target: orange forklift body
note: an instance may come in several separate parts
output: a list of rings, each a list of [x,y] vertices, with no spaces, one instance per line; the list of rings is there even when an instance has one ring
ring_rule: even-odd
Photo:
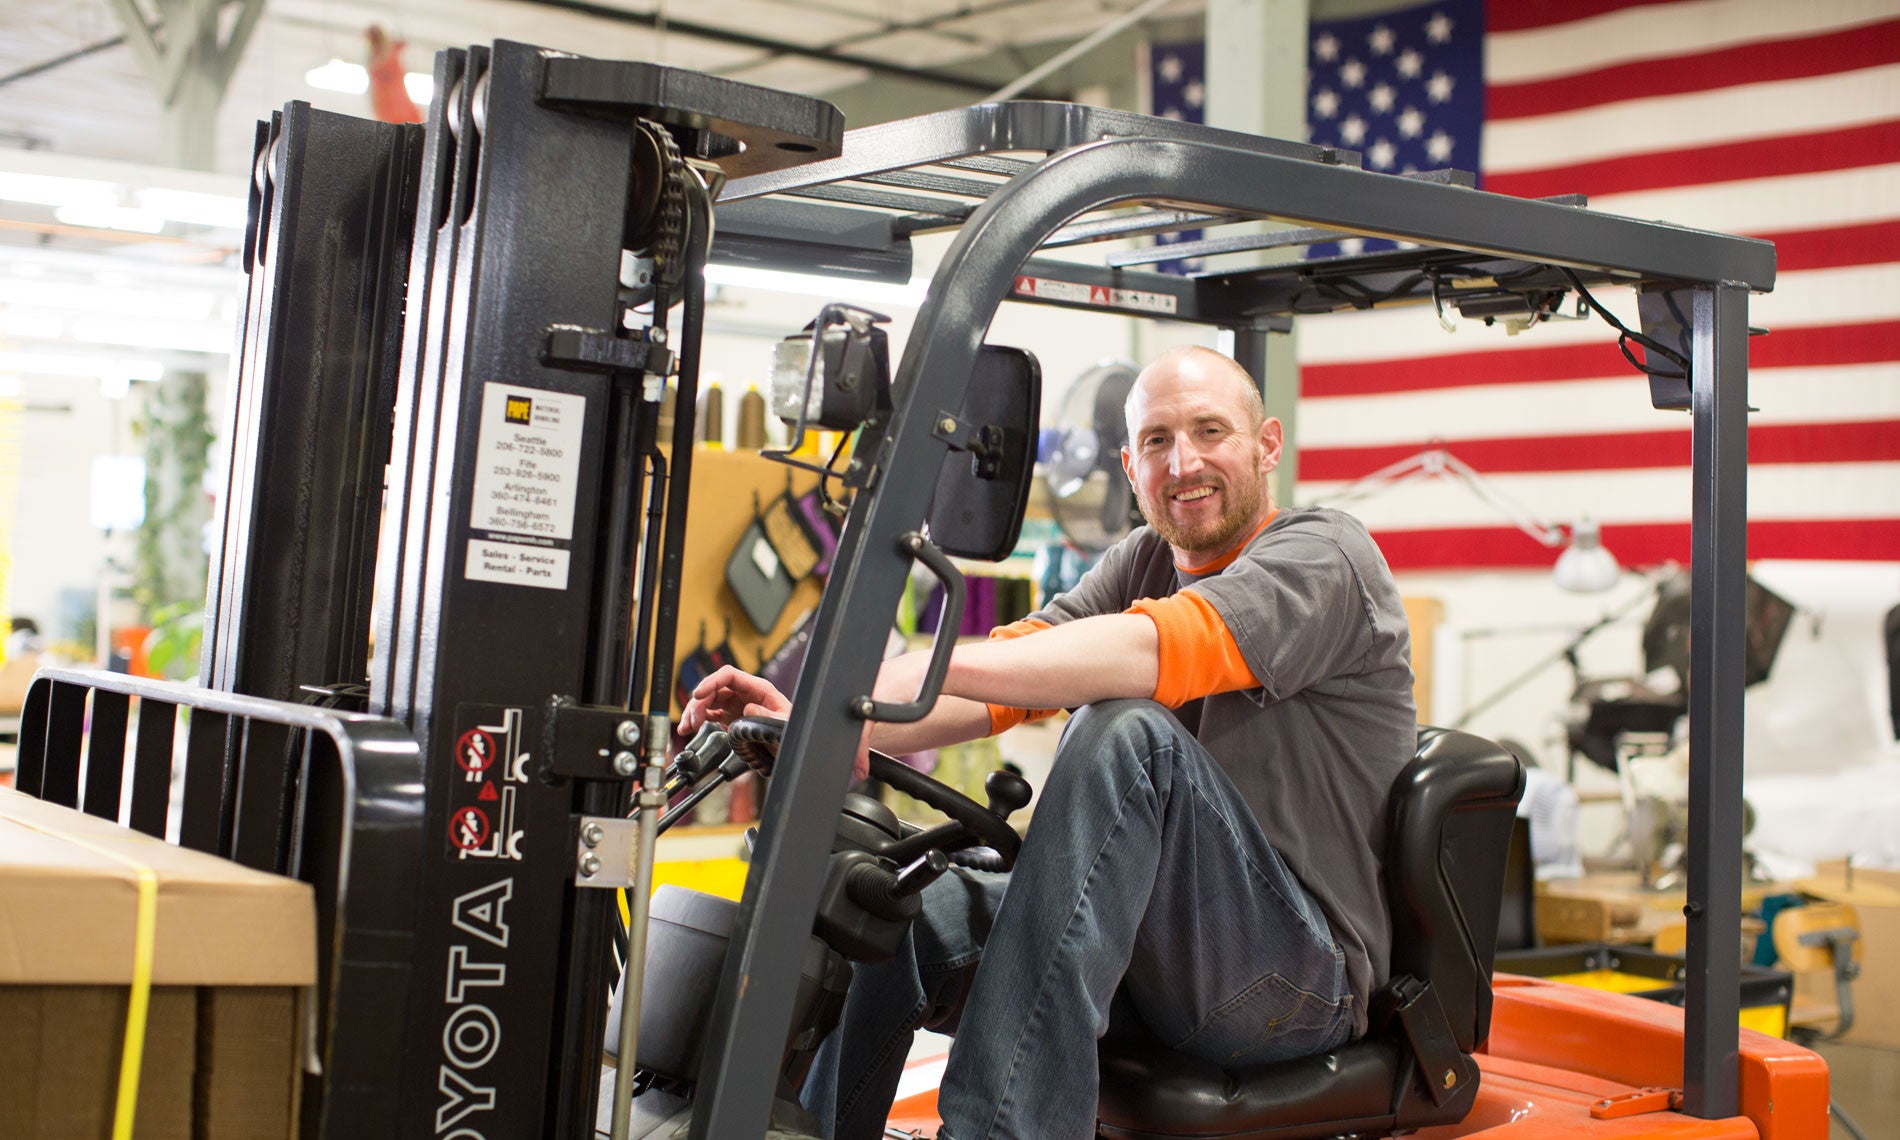
[[[1566,1140],[1827,1140],[1829,1085],[1826,1064],[1816,1053],[1790,1042],[1743,1028],[1739,1035],[1741,1116],[1706,1120],[1678,1113],[1683,1063],[1683,1010],[1659,1002],[1558,982],[1501,974],[1494,979],[1494,1001],[1489,1040],[1477,1059],[1483,1076],[1474,1108],[1462,1123],[1411,1132],[1411,1140]],[[893,1128],[930,1137],[939,1128],[934,1088],[897,1102],[888,1121]]]

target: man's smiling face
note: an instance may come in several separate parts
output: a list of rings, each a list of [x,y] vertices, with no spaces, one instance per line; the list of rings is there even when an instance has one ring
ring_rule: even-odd
[[[1279,460],[1281,433],[1278,420],[1262,417],[1251,378],[1232,361],[1207,349],[1190,349],[1167,352],[1144,370],[1128,400],[1130,440],[1122,459],[1144,518],[1174,548],[1177,560],[1189,568],[1214,560],[1267,518],[1273,508],[1266,477]]]

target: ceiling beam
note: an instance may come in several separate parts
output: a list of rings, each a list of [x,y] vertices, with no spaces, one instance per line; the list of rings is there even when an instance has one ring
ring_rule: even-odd
[[[56,69],[64,65],[125,44],[127,40],[126,35],[122,34],[91,43],[0,77],[0,87]]]
[[[631,11],[588,0],[519,0],[526,3],[652,28],[662,28],[671,33],[864,70],[923,83],[986,94],[995,88],[993,81],[942,70],[907,67],[876,58],[824,48],[808,47],[720,27],[661,17],[655,13]],[[1026,97],[1052,97],[1030,94]]]

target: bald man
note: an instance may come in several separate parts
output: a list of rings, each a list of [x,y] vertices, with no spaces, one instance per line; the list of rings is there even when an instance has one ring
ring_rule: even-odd
[[[1137,1017],[1162,1043],[1229,1067],[1321,1052],[1366,1032],[1368,997],[1385,979],[1390,937],[1380,869],[1387,791],[1415,748],[1407,621],[1387,565],[1360,522],[1335,510],[1278,508],[1267,478],[1280,459],[1282,433],[1246,372],[1225,355],[1193,346],[1164,353],[1141,372],[1126,405],[1130,440],[1121,457],[1147,524],[1110,549],[1076,587],[1031,616],[955,652],[938,706],[920,723],[875,726],[870,745],[895,754],[977,738],[1059,709],[1074,709],[1015,868],[1008,876],[956,870],[924,891],[924,912],[896,961],[858,967],[841,1023],[816,1062],[803,1098],[836,1140],[878,1138],[915,1028],[956,1029],[938,1099],[946,1137],[1084,1140],[1095,1135],[1096,1041],[1115,1015]],[[686,730],[751,711],[783,715],[790,703],[762,680],[724,669],[701,684],[685,713]],[[925,654],[887,662],[876,685],[881,698],[907,700],[917,691]]]

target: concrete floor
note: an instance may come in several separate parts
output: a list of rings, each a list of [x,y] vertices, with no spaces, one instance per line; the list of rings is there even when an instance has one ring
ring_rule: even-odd
[[[1859,1129],[1865,1140],[1900,1140],[1900,1051],[1870,1046],[1838,1043],[1820,1043],[1814,1047],[1829,1064],[1832,1101]],[[1837,1120],[1830,1129],[1830,1138],[1847,1138],[1852,1134]]]

